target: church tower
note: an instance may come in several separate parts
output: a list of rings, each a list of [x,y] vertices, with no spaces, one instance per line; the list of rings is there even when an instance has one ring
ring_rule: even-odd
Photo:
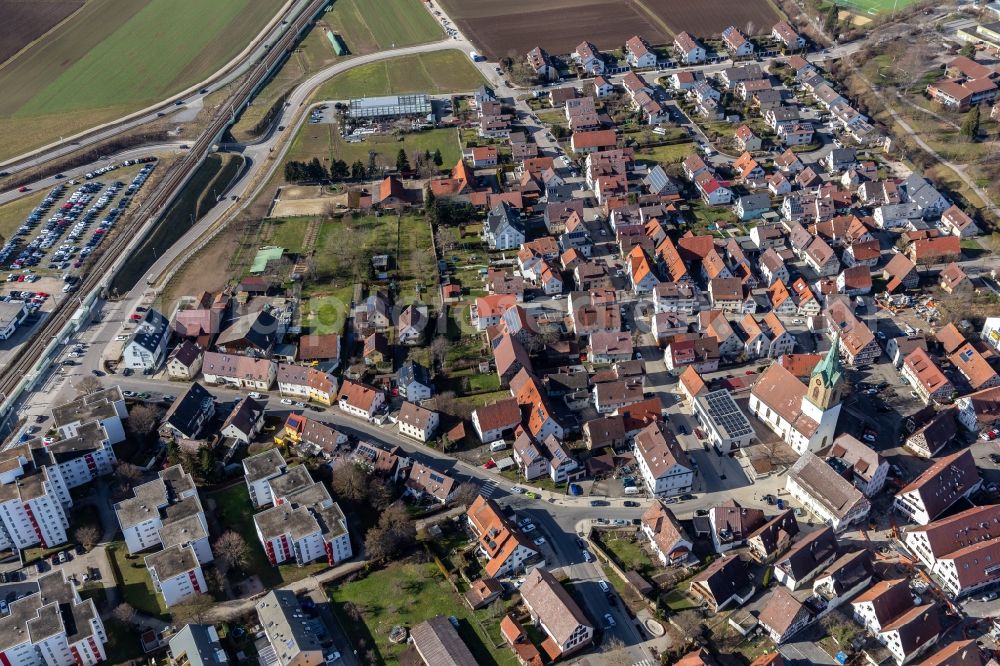
[[[839,331],[835,336],[830,351],[814,369],[809,379],[804,397],[801,402],[801,408],[803,413],[820,425],[810,438],[809,450],[814,452],[827,447],[833,440],[841,406],[841,397],[842,384],[845,373],[839,354],[839,346],[840,336]]]

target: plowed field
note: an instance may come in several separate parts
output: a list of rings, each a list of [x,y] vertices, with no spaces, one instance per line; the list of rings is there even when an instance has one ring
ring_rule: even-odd
[[[642,0],[642,3],[657,15],[663,17],[674,32],[686,31],[699,38],[707,38],[719,35],[724,29],[733,24],[745,32],[750,24],[753,34],[770,33],[772,26],[782,18],[766,0],[741,0],[737,2],[730,0]]]
[[[447,13],[464,33],[492,60],[512,53],[522,55],[535,46],[541,46],[554,55],[569,54],[582,41],[589,40],[602,50],[620,48],[627,39],[636,34],[642,35],[654,45],[670,43],[677,32],[688,31],[700,38],[714,37],[731,24],[744,29],[752,22],[755,33],[768,32],[779,17],[767,0],[657,0],[550,0],[546,3],[535,0],[440,0]]]
[[[77,9],[83,4],[83,0],[0,0],[0,14],[4,25],[0,33],[0,64],[5,61],[25,46],[42,35]]]
[[[493,60],[512,52],[522,55],[536,46],[541,46],[554,55],[571,53],[583,40],[589,40],[601,49],[619,48],[631,36],[639,33],[655,44],[669,41],[665,22],[654,20],[639,3],[632,0],[550,0],[546,3],[535,0],[509,0],[500,3],[493,0],[441,0],[447,13],[458,25],[459,29]]]

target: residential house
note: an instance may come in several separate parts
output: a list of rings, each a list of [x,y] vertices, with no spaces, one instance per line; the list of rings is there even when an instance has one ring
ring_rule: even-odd
[[[405,401],[399,411],[397,418],[397,423],[400,433],[422,442],[427,442],[433,440],[440,422],[439,414],[409,401]]]
[[[424,366],[417,362],[410,359],[404,362],[397,373],[396,382],[400,396],[410,401],[419,403],[432,397],[434,392],[433,383],[430,378],[430,373]]]
[[[524,228],[518,210],[506,202],[502,202],[489,211],[483,226],[484,239],[492,250],[511,250],[519,247],[525,241]]]
[[[791,547],[792,541],[799,532],[799,527],[792,509],[787,509],[758,527],[747,536],[745,540],[750,556],[759,563],[768,564],[772,562]]]
[[[940,459],[929,468],[897,493],[893,504],[894,508],[920,525],[926,525],[935,520],[955,503],[977,491],[983,485],[970,449],[966,448]]]
[[[785,588],[777,587],[768,595],[760,612],[759,621],[775,644],[780,644],[790,639],[813,620],[813,615],[809,608],[798,600]]]
[[[486,444],[504,438],[505,434],[512,432],[521,423],[521,412],[517,400],[513,398],[508,398],[485,405],[474,410],[472,416],[473,426],[482,443]]]
[[[660,422],[654,422],[647,426],[637,434],[634,440],[636,462],[639,470],[651,494],[658,497],[679,495],[690,491],[693,483],[693,469],[685,452],[671,431]]]
[[[406,493],[420,499],[425,499],[444,504],[452,499],[457,489],[457,484],[453,478],[441,472],[435,470],[419,462],[414,462],[410,470],[406,485]]]
[[[191,381],[200,373],[203,361],[204,349],[194,341],[184,340],[174,350],[170,355],[166,365],[168,378],[173,379]]]
[[[486,558],[485,573],[492,578],[512,575],[525,570],[526,566],[539,555],[538,549],[502,510],[494,501],[478,495],[469,507],[466,516],[469,525],[477,540],[479,553]]]
[[[834,441],[830,448],[821,454],[829,466],[861,491],[865,497],[872,498],[883,488],[889,469],[889,463],[874,450],[847,433],[842,433]]]
[[[754,578],[745,562],[737,555],[728,555],[717,559],[690,580],[689,593],[703,601],[712,612],[719,612],[731,606],[736,607],[742,606],[752,597],[756,590]]]
[[[626,62],[632,67],[637,69],[652,68],[656,66],[657,62],[657,57],[651,46],[643,37],[636,35],[626,41],[625,48]]]
[[[676,35],[673,45],[675,53],[683,64],[697,64],[705,61],[707,56],[705,48],[693,37],[687,32],[682,32]]]
[[[301,400],[318,402],[327,406],[332,405],[337,395],[337,379],[332,375],[317,368],[284,363],[279,363],[276,375],[279,391],[282,396],[293,397]]]
[[[385,404],[385,397],[383,392],[376,389],[354,381],[345,379],[342,384],[337,399],[337,405],[343,411],[351,415],[368,420],[373,419],[376,414],[382,410]]]
[[[933,578],[953,598],[962,597],[994,583],[999,579],[994,564],[1000,556],[1000,505],[986,505],[967,509],[955,515],[934,521],[924,526],[912,527],[906,530],[905,541],[907,547],[927,568]]]
[[[135,327],[123,345],[121,363],[122,367],[137,370],[154,370],[162,364],[166,357],[167,346],[170,336],[170,329],[169,322],[164,316],[154,309],[150,308],[144,313],[139,321],[133,322]]]
[[[232,355],[224,353],[206,352],[204,356],[202,371],[206,383],[213,385],[224,385],[238,389],[249,389],[255,391],[268,391],[274,382],[277,374],[277,364],[270,360],[248,356]]]
[[[693,543],[671,510],[656,500],[642,516],[640,524],[640,532],[648,539],[650,548],[660,561],[661,565],[665,566],[686,561],[692,551]]]
[[[917,348],[905,357],[901,370],[901,374],[914,389],[925,403],[932,400],[942,402],[951,398],[955,388],[927,353],[925,349]]]
[[[786,487],[790,494],[809,511],[835,530],[839,531],[848,526],[866,520],[871,506],[869,500],[849,481],[839,475],[830,473],[830,466],[811,452],[805,451],[793,466],[786,481]]]
[[[831,527],[825,527],[813,531],[801,537],[786,554],[776,559],[774,567],[774,579],[793,591],[811,582],[829,564],[834,560],[837,554],[837,540]]]
[[[744,57],[752,55],[754,51],[754,45],[743,32],[734,26],[730,26],[722,31],[722,39],[727,49],[733,57]]]
[[[534,620],[548,637],[542,643],[542,648],[550,658],[554,660],[580,650],[593,642],[594,628],[581,609],[566,590],[551,573],[537,567],[527,574],[519,590],[523,602]]]

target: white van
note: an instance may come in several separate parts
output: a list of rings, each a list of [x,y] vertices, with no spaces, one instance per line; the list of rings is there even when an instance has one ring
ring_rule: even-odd
[[[624,494],[627,496],[633,496],[639,494],[639,488],[636,486],[629,486],[624,488]]]
[[[507,444],[506,441],[501,439],[502,440],[497,440],[493,442],[489,445],[491,452],[495,452],[503,450],[507,448]]]

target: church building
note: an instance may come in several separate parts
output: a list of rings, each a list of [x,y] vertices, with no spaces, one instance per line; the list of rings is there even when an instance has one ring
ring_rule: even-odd
[[[841,394],[844,376],[844,369],[838,353],[839,333],[826,356],[814,368],[806,384],[780,364],[775,363],[769,366],[752,388],[749,404],[752,413],[800,454],[806,451],[816,453],[828,447],[833,441],[841,407]]]

